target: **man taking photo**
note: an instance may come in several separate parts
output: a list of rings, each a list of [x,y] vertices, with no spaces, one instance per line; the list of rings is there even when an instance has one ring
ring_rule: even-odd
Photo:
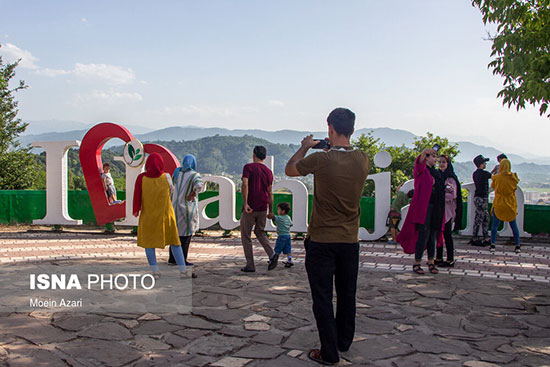
[[[314,175],[314,197],[307,237],[304,244],[306,252],[305,264],[311,290],[313,305],[313,311],[318,329],[321,345],[321,349],[313,349],[308,352],[308,358],[323,364],[336,364],[340,361],[338,351],[348,351],[354,339],[356,306],[356,293],[359,259],[359,240],[358,235],[360,216],[360,199],[369,169],[369,158],[367,154],[351,147],[350,138],[354,131],[355,114],[347,108],[336,108],[327,117],[329,149],[305,156],[308,151],[319,143],[310,135],[303,138],[300,148],[288,162],[285,171],[288,176],[299,176]],[[337,295],[337,304],[336,319],[333,312],[332,293],[334,283]]]

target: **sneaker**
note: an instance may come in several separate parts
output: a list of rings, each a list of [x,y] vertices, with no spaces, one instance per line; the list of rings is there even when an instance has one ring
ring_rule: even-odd
[[[388,240],[387,243],[390,244],[397,244],[397,242],[392,240]]]
[[[242,272],[255,272],[255,269],[251,268],[244,267],[240,269]]]
[[[495,251],[495,246],[496,245],[492,244],[491,243],[490,248],[491,253],[494,253]]]
[[[490,246],[491,244],[490,240],[484,240],[481,244],[481,246],[485,247],[486,246]]]
[[[521,251],[520,246],[515,246],[515,252],[516,254],[520,254]]]
[[[455,263],[455,261],[444,261],[440,266],[440,267],[445,268],[454,267]]]
[[[272,270],[275,269],[278,263],[279,254],[275,253],[272,257],[270,261],[268,266],[268,270]]]
[[[443,264],[443,260],[441,259],[436,259],[435,258],[434,263],[436,266],[441,266]]]
[[[289,268],[295,265],[294,264],[292,261],[287,261],[289,262],[284,262],[285,266],[285,268]]]
[[[185,262],[186,266],[193,266],[194,264],[190,262],[186,262],[188,261]]]

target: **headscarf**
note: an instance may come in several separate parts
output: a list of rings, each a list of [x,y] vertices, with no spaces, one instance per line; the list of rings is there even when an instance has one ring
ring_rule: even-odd
[[[161,155],[157,153],[153,153],[148,156],[145,166],[145,172],[140,174],[137,178],[134,191],[133,210],[133,215],[137,217],[141,209],[142,193],[142,184],[143,176],[154,178],[160,177],[163,173],[164,163],[163,159]]]
[[[496,215],[496,217],[502,221],[513,221],[517,215],[517,202],[515,194],[519,180],[519,179],[516,173],[511,172],[511,165],[509,159],[502,159],[500,163],[499,172],[492,177],[492,182],[491,187],[495,188],[495,196],[491,212]]]
[[[453,178],[455,181],[457,186],[456,209],[455,224],[454,229],[455,231],[461,229],[462,225],[463,205],[461,186],[460,181],[455,173],[454,168],[450,159],[448,156],[444,156],[447,162],[447,168],[445,171],[441,171],[441,175],[444,182],[445,182],[447,178]]]
[[[181,167],[176,168],[176,169],[173,174],[173,180],[175,181],[180,173],[183,172],[192,171],[196,171],[196,168],[197,164],[195,156],[191,154],[188,154],[183,157]]]
[[[512,175],[511,168],[511,164],[509,160],[504,158],[500,162],[498,174],[501,175]]]

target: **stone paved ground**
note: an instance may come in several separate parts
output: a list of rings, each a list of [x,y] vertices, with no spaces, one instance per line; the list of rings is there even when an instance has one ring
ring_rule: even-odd
[[[245,274],[237,270],[244,264],[239,240],[205,237],[193,241],[190,260],[196,263],[195,272],[200,276],[193,280],[193,309],[191,314],[49,313],[44,312],[0,314],[0,366],[316,366],[307,360],[304,352],[318,345],[316,329],[312,321],[311,305],[303,263],[303,248],[298,241],[292,242],[297,265],[290,269],[280,267],[268,273],[261,251],[257,251],[257,273]],[[526,244],[520,256],[514,254],[511,246],[499,245],[494,256],[484,249],[470,248],[459,240],[457,268],[440,274],[419,276],[410,272],[411,257],[382,242],[361,244],[361,269],[359,277],[356,340],[350,351],[342,355],[342,365],[401,366],[550,366],[550,247],[546,244]],[[0,232],[0,261],[4,270],[16,270],[30,261],[54,262],[62,260],[90,264],[99,259],[113,262],[113,266],[145,258],[143,251],[135,246],[135,237],[124,235],[96,235],[78,233]],[[163,265],[162,271],[175,271]],[[166,260],[166,251],[159,259]]]

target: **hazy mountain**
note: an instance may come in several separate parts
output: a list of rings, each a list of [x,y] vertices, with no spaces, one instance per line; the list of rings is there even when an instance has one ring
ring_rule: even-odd
[[[193,126],[176,126],[157,130],[129,125],[125,125],[135,137],[143,141],[189,141],[214,136],[233,136],[242,137],[247,135],[266,140],[272,143],[285,144],[298,144],[305,135],[312,134],[317,138],[323,138],[327,135],[326,131],[304,131],[288,130],[270,131],[255,129],[237,129],[233,130],[222,128],[205,128]],[[23,146],[37,141],[72,140],[81,140],[90,127],[83,123],[71,121],[46,120],[48,121],[31,121],[26,133],[19,138]],[[411,147],[416,136],[405,130],[386,128],[364,128],[356,131],[354,136],[358,136],[363,133],[367,134],[372,131],[373,136],[378,138],[388,146],[397,146],[404,145]],[[457,162],[471,162],[476,155],[482,154],[494,161],[501,151],[492,147],[483,146],[466,141],[458,141],[460,153],[457,157]],[[527,162],[541,164],[550,164],[550,157],[534,157],[526,158],[522,156],[513,154],[507,154],[514,164],[519,164]],[[106,148],[121,144],[119,139],[107,143]],[[41,131],[43,133],[32,133]]]

